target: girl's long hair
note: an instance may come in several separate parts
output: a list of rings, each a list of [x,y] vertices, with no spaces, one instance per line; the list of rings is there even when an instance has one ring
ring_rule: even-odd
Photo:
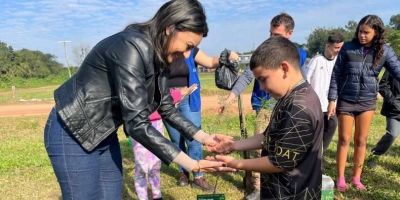
[[[374,52],[373,66],[375,67],[378,66],[383,56],[384,51],[383,47],[386,42],[385,35],[385,31],[384,24],[380,17],[376,15],[368,15],[364,17],[363,17],[358,24],[353,40],[355,40],[359,41],[358,37],[358,33],[361,25],[366,25],[373,29],[374,29],[375,33],[371,47],[373,48]]]
[[[201,34],[206,38],[208,31],[205,12],[199,1],[195,0],[171,0],[161,6],[153,18],[148,21],[141,23],[136,23],[128,25],[125,29],[137,29],[137,30],[149,33],[151,40],[153,44],[157,61],[164,66],[167,66],[167,51],[170,39],[176,31],[188,31]],[[172,32],[168,36],[166,33],[167,28],[170,28]]]

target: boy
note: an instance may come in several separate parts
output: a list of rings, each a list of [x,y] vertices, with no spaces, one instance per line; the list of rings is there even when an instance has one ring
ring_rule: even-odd
[[[306,68],[306,78],[317,94],[321,103],[321,108],[323,112],[324,118],[323,150],[325,152],[329,145],[331,141],[336,130],[337,124],[337,119],[336,115],[330,116],[328,117],[327,109],[328,107],[328,95],[332,72],[336,61],[337,56],[344,42],[344,37],[338,32],[332,32],[328,37],[323,54],[314,56],[311,60],[309,64]]]
[[[244,170],[248,170],[261,172],[261,199],[320,199],[321,193],[321,171],[323,119],[320,103],[318,97],[312,88],[303,78],[299,63],[299,56],[295,45],[285,38],[281,37],[271,37],[259,46],[253,54],[250,63],[250,67],[262,89],[266,91],[274,98],[278,100],[274,109],[269,125],[263,134],[257,134],[250,138],[239,141],[222,141],[216,146],[208,150],[225,153],[235,150],[236,151],[262,149],[262,154],[260,158],[237,160],[230,156],[217,155],[213,158],[207,157],[211,160],[217,160],[225,162],[227,167]]]

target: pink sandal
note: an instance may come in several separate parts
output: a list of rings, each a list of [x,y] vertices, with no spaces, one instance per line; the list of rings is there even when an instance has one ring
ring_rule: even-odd
[[[360,178],[361,177],[353,177],[352,182],[352,183],[355,187],[357,190],[367,190],[365,186],[361,183]]]
[[[345,178],[344,177],[340,177],[337,179],[336,186],[337,191],[341,192],[345,192],[347,189],[347,185],[345,181]]]

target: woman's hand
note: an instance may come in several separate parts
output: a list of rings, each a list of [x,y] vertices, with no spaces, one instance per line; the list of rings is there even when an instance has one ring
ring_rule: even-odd
[[[329,101],[328,108],[328,119],[329,119],[334,116],[336,115],[336,102],[334,101]]]
[[[226,167],[226,165],[224,162],[213,160],[201,160],[197,161],[197,166],[191,170],[193,171],[191,172],[215,172],[219,171],[232,172],[236,171],[236,170],[232,168]]]
[[[225,155],[216,155],[212,156],[208,156],[207,155],[206,160],[213,161],[222,162],[226,165],[222,166],[226,168],[223,170],[228,170],[228,169],[232,170],[236,168],[237,168],[236,163],[236,161],[234,157]]]

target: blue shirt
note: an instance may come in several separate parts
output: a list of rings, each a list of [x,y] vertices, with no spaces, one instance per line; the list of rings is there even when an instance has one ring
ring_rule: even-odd
[[[198,51],[192,50],[189,57],[185,59],[185,61],[188,67],[189,73],[189,77],[188,86],[190,86],[194,84],[197,84],[198,87],[199,88],[189,95],[189,102],[190,110],[193,112],[198,112],[201,110],[201,106],[200,87],[200,81],[197,70],[197,65],[195,61],[195,56],[197,52]]]
[[[257,111],[261,109],[262,108],[264,103],[270,99],[270,95],[266,92],[262,90],[261,89],[259,84],[258,81],[255,81],[252,93],[251,100],[252,108]],[[300,60],[300,67],[302,68],[305,62],[307,57],[307,53],[305,50],[301,48],[297,48],[299,54]]]

